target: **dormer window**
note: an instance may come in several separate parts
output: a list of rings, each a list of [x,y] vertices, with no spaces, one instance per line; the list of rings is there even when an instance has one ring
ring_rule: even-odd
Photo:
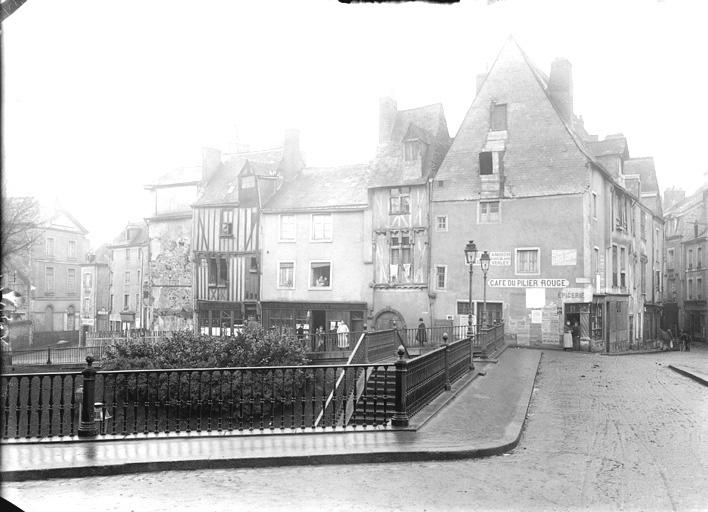
[[[247,175],[249,176],[243,176],[241,179],[241,188],[244,189],[250,189],[255,188],[255,176],[251,175]]]
[[[493,104],[491,114],[491,131],[502,131],[507,130],[507,104]]]
[[[418,159],[421,153],[421,142],[417,139],[404,141],[404,152],[406,161],[414,161]]]

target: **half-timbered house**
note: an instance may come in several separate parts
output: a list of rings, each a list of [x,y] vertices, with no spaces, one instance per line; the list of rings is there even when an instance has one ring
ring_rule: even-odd
[[[287,132],[284,148],[224,155],[193,208],[192,245],[195,266],[194,293],[198,327],[200,331],[211,334],[229,334],[234,327],[243,324],[249,317],[260,318],[260,219],[262,207],[277,190],[281,183],[302,167],[297,132]]]
[[[373,281],[373,320],[377,328],[391,327],[395,321],[397,326],[415,326],[420,316],[429,322],[431,318],[429,293],[430,211],[430,181],[439,167],[451,143],[442,106],[438,104],[398,111],[395,100],[384,98],[380,100],[379,145],[369,186],[369,201],[372,213],[372,231],[374,252]]]

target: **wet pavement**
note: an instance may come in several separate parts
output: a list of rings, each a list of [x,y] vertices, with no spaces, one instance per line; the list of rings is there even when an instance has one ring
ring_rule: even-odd
[[[689,353],[675,352],[616,357],[551,351],[543,354],[525,429],[517,447],[507,454],[470,460],[326,465],[248,469],[243,468],[155,472],[113,476],[3,483],[2,495],[25,510],[74,510],[81,507],[110,511],[127,510],[175,511],[180,510],[357,510],[705,510],[708,499],[708,387],[671,370],[668,365],[682,365],[703,372],[708,366],[708,351],[701,347]],[[501,365],[468,386],[467,430],[482,430],[489,427],[484,418],[484,402],[491,397],[489,384],[504,385],[491,380]],[[443,431],[447,407],[422,428]]]

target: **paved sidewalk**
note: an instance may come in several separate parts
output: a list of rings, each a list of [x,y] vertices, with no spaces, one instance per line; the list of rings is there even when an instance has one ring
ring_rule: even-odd
[[[295,434],[233,436],[39,444],[3,444],[2,449],[2,480],[9,481],[106,475],[154,471],[194,469],[383,462],[426,460],[445,460],[489,456],[507,451],[516,446],[521,436],[542,352],[511,348],[506,350],[496,364],[479,364],[476,368],[487,374],[455,384],[451,393],[444,394],[413,418],[412,428],[407,430],[381,430]]]

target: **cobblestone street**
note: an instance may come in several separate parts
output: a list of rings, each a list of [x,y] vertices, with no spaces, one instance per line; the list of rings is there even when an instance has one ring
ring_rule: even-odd
[[[554,351],[544,353],[524,435],[515,451],[502,456],[467,461],[336,466],[293,467],[272,469],[186,471],[4,484],[2,495],[26,511],[94,509],[107,511],[248,510],[577,510],[705,510],[708,499],[708,389],[668,368],[668,364],[682,364],[707,372],[708,351],[700,345],[687,354],[678,352],[611,357]]]

